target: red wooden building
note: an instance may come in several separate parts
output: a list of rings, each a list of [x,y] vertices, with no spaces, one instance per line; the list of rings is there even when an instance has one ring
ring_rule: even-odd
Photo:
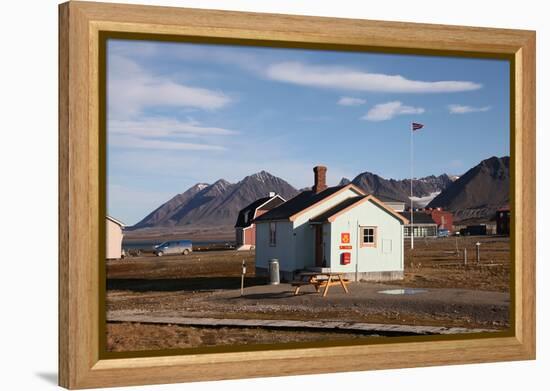
[[[235,225],[237,249],[247,250],[252,248],[255,246],[256,228],[253,220],[270,210],[280,205],[286,201],[281,196],[271,192],[268,197],[261,198],[253,202],[241,210],[238,215],[237,221]]]
[[[434,222],[437,224],[439,229],[446,229],[450,232],[454,231],[453,230],[453,216],[451,212],[442,210],[441,208],[429,208],[424,211],[429,214]]]

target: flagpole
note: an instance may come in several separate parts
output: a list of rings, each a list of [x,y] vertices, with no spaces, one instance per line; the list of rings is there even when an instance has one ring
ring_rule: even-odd
[[[413,157],[414,159],[413,150],[413,132],[414,134],[413,127],[414,126],[411,122],[410,137],[410,160],[411,158],[410,167],[411,172],[410,187],[410,239],[411,249],[414,249],[414,219],[413,215],[414,211],[413,206],[413,173],[414,175],[413,166]]]

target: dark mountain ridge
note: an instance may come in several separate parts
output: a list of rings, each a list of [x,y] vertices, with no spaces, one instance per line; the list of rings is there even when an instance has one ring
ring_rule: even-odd
[[[510,180],[510,175],[509,171],[510,159],[508,156],[500,157],[493,157],[480,161],[480,163],[469,170],[450,185],[440,194],[429,203],[427,207],[441,207],[452,212],[455,216],[455,220],[489,220],[494,218],[496,210],[509,204]]]
[[[265,171],[261,171],[246,177],[235,184],[221,179],[212,184],[198,183],[182,193],[175,196],[149,214],[130,229],[184,227],[194,228],[213,227],[233,227],[239,211],[257,199],[265,197],[272,191],[288,200],[300,192],[284,180]],[[416,200],[416,206],[424,206],[429,201],[428,207],[441,207],[454,213],[456,221],[475,219],[487,220],[493,217],[496,210],[509,202],[509,157],[492,157],[483,161],[458,178],[444,174],[437,176],[432,175],[414,180],[413,193],[415,197],[423,198],[423,204]],[[397,180],[383,178],[371,172],[363,172],[351,180],[343,177],[339,185],[352,183],[367,193],[409,203],[410,187],[410,179]]]
[[[210,185],[202,183],[196,184],[183,193],[177,195],[156,209],[135,225],[129,229],[160,227],[170,227],[195,226],[199,227],[218,226],[230,226],[234,224],[239,211],[256,199],[267,196],[271,191],[279,194],[286,199],[290,199],[299,192],[285,181],[266,172],[262,171],[246,177],[237,183],[233,184],[225,180],[221,179]]]
[[[403,179],[399,180],[383,178],[371,172],[364,172],[355,177],[351,182],[366,192],[377,196],[386,197],[397,200],[408,202],[410,194],[410,179]],[[413,180],[413,197],[424,197],[439,193],[448,187],[453,181],[450,176],[446,174],[436,176],[433,175],[426,177]]]

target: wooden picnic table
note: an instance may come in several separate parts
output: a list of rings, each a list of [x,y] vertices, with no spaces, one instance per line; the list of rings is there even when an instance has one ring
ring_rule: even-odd
[[[347,286],[348,280],[343,278],[342,279],[343,272],[300,272],[298,280],[291,282],[291,285],[296,287],[294,293],[296,296],[299,292],[301,287],[307,285],[314,285],[316,292],[320,292],[320,288],[324,288],[323,297],[327,296],[330,286],[336,285],[340,285],[345,292],[345,293],[349,293]]]

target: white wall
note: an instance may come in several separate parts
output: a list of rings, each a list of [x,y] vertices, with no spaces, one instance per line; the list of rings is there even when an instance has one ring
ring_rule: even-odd
[[[121,258],[122,252],[122,242],[123,236],[122,229],[119,225],[108,219],[106,219],[106,259],[117,259]]]
[[[359,195],[354,191],[349,189],[336,195],[317,206],[297,217],[294,222],[295,244],[296,242],[295,250],[296,268],[299,269],[310,266],[314,266],[315,262],[315,231],[309,223],[310,219],[326,211],[348,198]]]
[[[292,222],[278,221],[276,224],[276,246],[270,246],[269,241],[269,222],[261,222],[256,224],[256,247],[255,251],[256,267],[260,267],[267,268],[270,259],[279,259],[279,267],[281,271],[291,271],[295,270],[294,243],[292,229]]]
[[[5,365],[10,364],[0,380],[3,390],[54,390],[57,367],[57,99],[57,1],[50,0],[6,1],[2,6],[3,21],[0,27],[4,54],[0,74],[2,87],[0,94],[2,106],[10,109],[3,111],[3,137],[0,156],[3,182],[11,185],[1,193],[4,217],[11,224],[0,226],[4,242],[11,244],[4,247],[4,279],[0,287],[3,310],[11,319],[0,324],[0,334],[4,336],[2,350]],[[514,1],[493,1],[463,0],[459,2],[393,0],[384,2],[363,2],[355,0],[130,0],[117,0],[123,2],[263,12],[284,13],[496,27],[538,29],[537,67],[538,71],[537,155],[538,171],[538,233],[544,233],[545,216],[550,215],[550,204],[542,201],[550,198],[550,183],[543,179],[550,166],[550,154],[543,152],[550,149],[549,111],[543,109],[548,105],[550,86],[548,82],[550,29],[545,2],[532,0]],[[550,363],[550,348],[548,330],[550,309],[544,298],[550,297],[550,267],[544,256],[550,253],[550,241],[538,240],[537,291],[538,361],[515,362],[301,376],[123,388],[127,390],[246,391],[258,390],[321,389],[348,387],[359,384],[370,389],[402,389],[418,391],[511,390],[537,390],[547,382]],[[25,248],[30,229],[38,254],[21,254],[19,248]],[[37,193],[40,198],[40,208],[26,208],[36,204]]]
[[[277,222],[277,246],[269,246],[269,223],[257,223],[256,266],[261,267],[267,267],[268,260],[272,258],[279,258],[280,270],[291,271],[315,265],[315,231],[308,221],[313,217],[316,216],[329,209],[343,200],[352,196],[357,196],[357,193],[351,190],[347,190],[338,194],[299,216],[294,222],[287,222],[281,221]]]
[[[369,201],[361,204],[339,216],[331,225],[331,270],[350,273],[355,272],[357,266],[357,272],[399,271],[403,270],[403,238],[402,225],[399,220],[389,214],[378,206]],[[360,247],[359,243],[360,237],[359,226],[376,226],[376,247]],[[352,250],[339,250],[341,233],[350,232]],[[343,252],[351,252],[351,262],[347,265],[341,265],[339,255]],[[391,252],[383,252],[383,240],[390,240],[392,244]]]

